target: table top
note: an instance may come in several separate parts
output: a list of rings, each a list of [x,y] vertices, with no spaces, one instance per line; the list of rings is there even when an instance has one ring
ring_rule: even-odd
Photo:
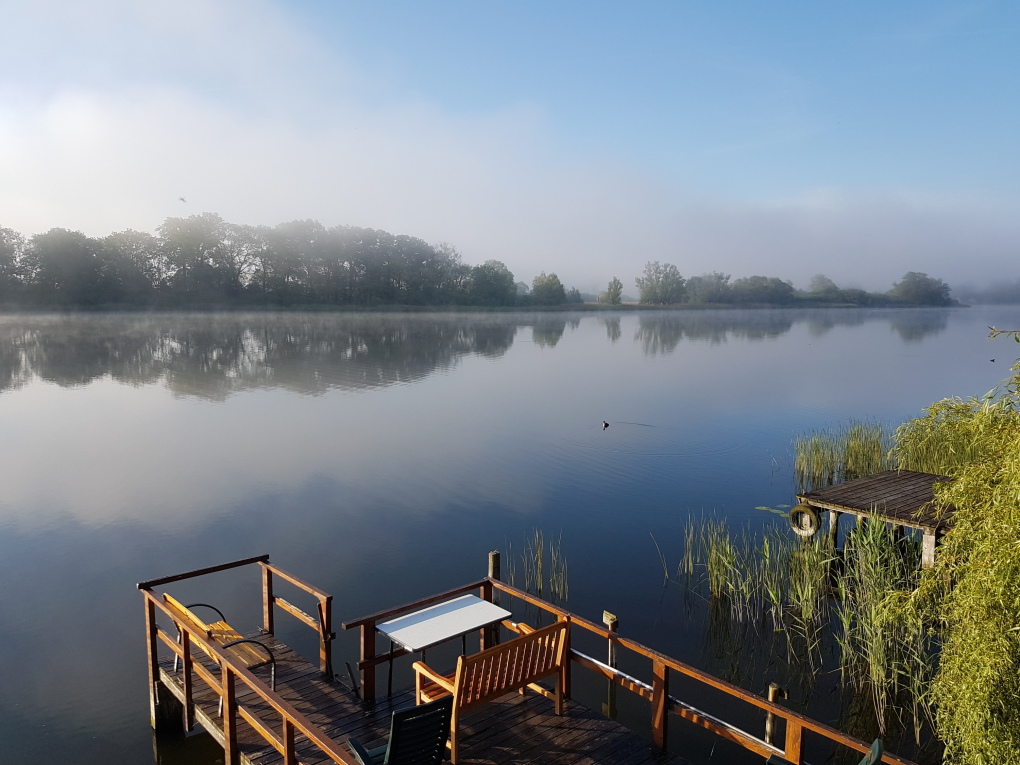
[[[501,621],[512,616],[511,612],[474,595],[468,594],[449,601],[445,601],[377,625],[377,630],[410,651],[420,651],[450,639]]]

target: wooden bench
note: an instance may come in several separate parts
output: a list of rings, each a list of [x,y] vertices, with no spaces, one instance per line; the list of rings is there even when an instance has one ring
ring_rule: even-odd
[[[451,675],[439,674],[420,661],[413,664],[416,680],[416,705],[449,695],[454,697],[450,744],[452,765],[458,763],[458,735],[459,713],[463,710],[486,703],[508,693],[529,688],[554,699],[556,715],[563,714],[563,690],[568,669],[566,652],[567,646],[568,622],[563,621],[538,630],[519,624],[520,636],[475,654],[459,657],[455,673]],[[555,691],[550,691],[536,684],[538,680],[549,676],[555,676]]]
[[[209,641],[218,644],[229,656],[248,669],[256,668],[267,664],[271,665],[271,687],[275,691],[275,658],[270,648],[258,641],[244,637],[226,622],[222,613],[213,605],[198,603],[185,606],[167,593],[163,593],[164,602],[181,631],[180,623],[187,623],[191,630],[199,632]],[[191,609],[200,606],[210,608],[220,616],[220,620],[210,624],[203,621]],[[218,663],[218,658],[200,641],[196,641],[200,648],[212,659]],[[175,656],[174,671],[177,672],[178,658]]]

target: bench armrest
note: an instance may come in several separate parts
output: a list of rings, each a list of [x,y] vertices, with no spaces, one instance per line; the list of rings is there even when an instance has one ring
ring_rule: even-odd
[[[452,694],[455,692],[454,684],[446,677],[438,673],[419,660],[412,665],[416,675],[423,675]]]

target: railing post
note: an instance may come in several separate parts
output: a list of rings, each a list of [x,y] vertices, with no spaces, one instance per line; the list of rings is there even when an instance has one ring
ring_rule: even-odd
[[[359,667],[361,678],[362,700],[373,704],[376,697],[376,677],[375,666],[367,666],[366,662],[375,658],[375,638],[376,626],[374,621],[362,624],[360,645],[361,660]]]
[[[157,642],[156,608],[153,601],[143,594],[145,598],[146,612],[146,639],[149,683],[150,719],[152,728],[157,729],[158,699],[158,685],[159,680]]]
[[[786,718],[786,731],[783,758],[796,765],[802,765],[802,751],[803,729],[800,723],[794,719]]]
[[[564,638],[564,655],[565,659],[563,663],[561,678],[561,688],[564,699],[571,699],[571,673],[572,669],[571,650],[571,644],[572,624],[569,616],[560,614],[557,619],[558,622],[567,622],[567,627]]]
[[[481,632],[481,646],[482,650],[495,646],[499,641],[499,625],[495,624],[485,628]],[[490,551],[488,559],[488,578],[499,581],[500,575],[500,551]],[[487,581],[482,586],[481,597],[485,600],[498,604],[498,596],[491,583]]]
[[[236,715],[237,711],[235,681],[234,674],[225,660],[221,663],[222,671],[222,683],[223,705],[222,714],[224,737],[224,751],[225,765],[240,765],[240,752],[237,739],[237,722]]]
[[[320,668],[329,680],[333,680],[332,647],[333,635],[332,628],[331,607],[332,595],[321,599],[318,605],[318,612],[320,628]]]
[[[182,624],[181,629],[182,655],[182,679],[184,698],[183,720],[185,731],[189,732],[193,730],[195,717],[193,695],[192,659],[190,633]]]
[[[667,738],[667,724],[669,708],[669,684],[668,667],[661,661],[655,658],[653,665],[652,712],[652,732],[653,744],[662,750],[666,750]]]
[[[617,649],[616,642],[612,639],[612,634],[618,632],[618,620],[616,616],[608,611],[603,611],[603,622],[611,634],[608,640],[608,650],[607,665],[613,669],[617,669]],[[607,703],[603,705],[603,714],[612,719],[617,719],[617,683],[611,677],[608,681]]]
[[[263,592],[263,630],[269,634],[274,634],[274,599],[273,590],[272,573],[267,565],[262,565]]]
[[[282,730],[282,738],[284,753],[284,765],[298,765],[298,760],[296,755],[295,740],[295,729],[293,724],[290,719],[284,716]]]

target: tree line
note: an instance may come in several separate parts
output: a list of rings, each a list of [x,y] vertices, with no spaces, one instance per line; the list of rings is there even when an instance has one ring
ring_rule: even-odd
[[[643,274],[635,280],[640,295],[639,303],[655,305],[698,304],[757,304],[780,305],[843,304],[860,306],[919,305],[944,306],[958,304],[950,295],[950,286],[943,281],[920,272],[909,272],[886,293],[874,293],[854,288],[840,288],[829,278],[821,274],[813,276],[808,290],[796,290],[792,283],[779,278],[756,275],[732,280],[730,275],[718,271],[684,278],[675,264],[651,261],[646,264]],[[599,302],[615,305],[621,304],[623,283],[614,276],[599,297]]]
[[[0,226],[0,306],[11,307],[87,307],[290,306],[549,306],[584,303],[586,299],[610,305],[623,303],[623,283],[615,276],[600,295],[583,296],[576,288],[567,290],[556,274],[541,272],[530,285],[516,278],[503,262],[491,259],[477,266],[464,263],[456,249],[448,244],[431,245],[416,237],[351,226],[327,228],[313,220],[298,220],[270,227],[229,223],[213,212],[185,217],[168,217],[154,235],[129,229],[98,238],[58,227],[29,238]],[[825,276],[815,276],[808,291],[796,291],[790,282],[774,277],[756,276],[734,279],[718,271],[684,278],[674,264],[647,262],[643,275],[636,279],[640,303],[652,305],[697,304],[762,304],[775,305],[836,303],[866,306],[903,304],[953,305],[948,284],[922,273],[910,272],[887,293],[870,293],[857,289],[841,289]]]
[[[185,217],[168,217],[154,235],[128,229],[98,239],[59,227],[27,239],[11,229],[0,227],[0,304],[18,307],[96,307],[120,305],[146,307],[265,305],[437,306],[450,305],[483,306],[549,305],[584,301],[576,289],[567,291],[555,274],[540,274],[530,286],[516,280],[505,264],[495,259],[474,266],[464,263],[455,248],[447,244],[431,245],[418,238],[351,226],[327,228],[313,220],[294,221],[271,227],[229,223],[213,212]]]

